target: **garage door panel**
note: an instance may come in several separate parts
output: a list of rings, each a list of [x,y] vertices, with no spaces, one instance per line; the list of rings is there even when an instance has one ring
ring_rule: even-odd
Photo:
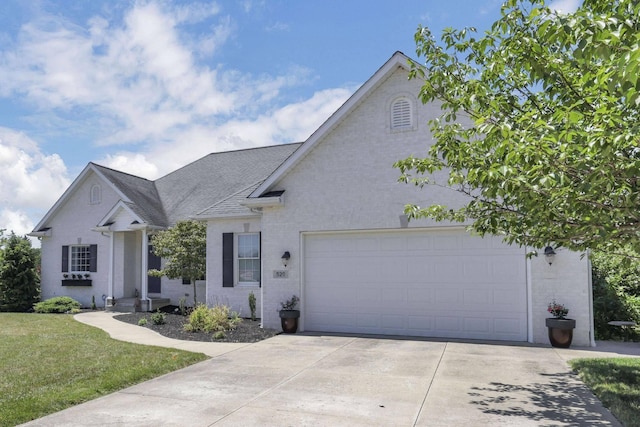
[[[511,318],[499,318],[494,320],[494,330],[499,333],[508,336],[518,333],[521,328],[525,327],[527,326],[521,323],[522,322],[515,321]]]
[[[499,288],[501,289],[495,289],[493,293],[493,297],[494,305],[496,309],[504,309],[510,307],[517,308],[521,295],[517,290],[511,289]]]
[[[381,317],[382,327],[387,330],[391,329],[398,330],[405,330],[407,326],[405,321],[405,317],[401,315],[383,315]]]
[[[467,288],[463,290],[463,303],[467,306],[478,306],[478,308],[483,307],[481,308],[488,307],[493,308],[494,304],[493,299],[493,294],[492,290]]]
[[[492,277],[496,278],[499,282],[506,283],[519,282],[526,274],[525,265],[519,257],[511,256],[507,256],[505,257],[493,259],[491,263]]]
[[[434,261],[429,259],[425,259],[425,257],[408,256],[407,261],[406,272],[407,270],[406,280],[412,282],[422,282],[425,278],[433,276],[434,272]]]
[[[493,321],[484,317],[466,317],[463,319],[464,323],[464,330],[469,332],[476,333],[488,334],[492,332],[493,326]]]
[[[416,231],[407,232],[306,235],[304,239],[305,274],[304,281],[304,326],[306,330],[485,339],[526,340],[526,268],[524,250],[504,245],[499,239],[472,237],[462,231]]]

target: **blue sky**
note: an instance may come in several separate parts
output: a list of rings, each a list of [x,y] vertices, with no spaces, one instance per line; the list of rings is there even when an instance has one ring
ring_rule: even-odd
[[[414,32],[419,24],[430,27],[437,35],[443,28],[473,26],[483,30],[499,17],[501,0],[385,0],[248,0],[244,1],[94,0],[3,0],[0,4],[0,168],[0,227],[21,234],[29,232],[89,161],[152,179],[156,178],[211,152],[303,141],[397,50],[415,58]],[[579,0],[556,0],[553,4],[559,9],[572,10]]]

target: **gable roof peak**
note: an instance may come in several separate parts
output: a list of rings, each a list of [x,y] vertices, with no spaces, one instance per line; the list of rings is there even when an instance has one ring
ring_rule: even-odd
[[[299,149],[288,158],[259,186],[249,196],[249,198],[259,197],[266,192],[282,177],[297,164],[303,158],[336,126],[366,99],[370,93],[371,93],[384,82],[386,78],[401,67],[409,72],[410,64],[419,64],[400,51],[396,51],[370,78],[366,81],[315,131],[311,135],[305,142],[303,142]]]

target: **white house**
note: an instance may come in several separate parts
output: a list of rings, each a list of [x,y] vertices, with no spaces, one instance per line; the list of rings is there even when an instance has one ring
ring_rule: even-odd
[[[483,238],[472,235],[462,227],[425,220],[407,222],[402,210],[407,203],[459,205],[465,201],[457,191],[439,187],[419,187],[398,183],[399,171],[392,166],[397,160],[425,153],[432,141],[427,122],[441,112],[437,104],[423,105],[418,99],[420,80],[408,80],[409,58],[397,51],[360,89],[303,143],[212,154],[154,182],[89,164],[31,234],[42,237],[43,297],[70,295],[87,305],[92,295],[109,300],[134,296],[137,289],[143,310],[168,302],[175,304],[192,288],[171,280],[150,281],[145,272],[160,261],[149,256],[148,235],[181,219],[194,218],[207,222],[207,274],[198,291],[210,305],[220,301],[248,316],[248,294],[252,291],[258,297],[260,316],[265,326],[278,328],[280,303],[295,294],[301,298],[300,330],[537,342],[548,343],[545,323],[547,304],[554,299],[568,306],[577,326],[574,332],[574,345],[593,345],[593,323],[589,261],[578,254],[559,249],[552,266],[541,256],[529,259],[524,255],[534,249],[504,245],[499,237]],[[64,286],[63,274],[90,274],[91,286]],[[291,256],[283,262],[285,251]]]

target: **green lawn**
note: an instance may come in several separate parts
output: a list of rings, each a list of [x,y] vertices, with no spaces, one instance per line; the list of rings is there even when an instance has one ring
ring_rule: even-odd
[[[640,358],[612,358],[610,359],[577,359],[570,362],[572,368],[578,372],[580,377],[591,389],[607,408],[627,427],[640,427]]]
[[[0,313],[0,426],[10,426],[28,421],[184,367],[206,359],[206,355],[165,348],[139,345],[113,340],[104,331],[76,322],[71,315],[43,314]]]

